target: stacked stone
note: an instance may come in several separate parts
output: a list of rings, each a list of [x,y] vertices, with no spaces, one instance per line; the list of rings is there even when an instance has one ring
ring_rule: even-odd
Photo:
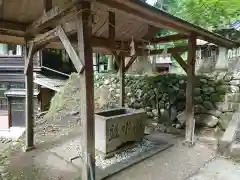
[[[140,108],[144,108],[149,116],[160,123],[169,124],[180,128],[184,125],[185,121],[183,114],[184,114],[185,104],[186,76],[170,74],[169,75],[149,76],[126,76],[126,94],[127,96],[126,103],[128,107],[139,109]],[[218,124],[222,130],[226,129],[229,120],[234,111],[239,109],[240,96],[238,83],[232,83],[235,82],[234,76],[224,73],[215,74],[213,73],[205,76],[197,76],[195,81],[194,98],[195,119],[197,125],[201,126],[214,127]],[[98,75],[95,76],[95,85],[97,88],[108,87],[111,97],[108,103],[103,107],[107,108],[111,108],[118,105],[118,101],[120,93],[119,81],[116,75]]]

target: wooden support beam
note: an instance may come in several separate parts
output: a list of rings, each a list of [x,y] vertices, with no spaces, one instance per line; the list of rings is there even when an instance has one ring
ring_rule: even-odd
[[[128,62],[125,67],[125,72],[127,72],[130,67],[131,67],[135,60],[136,60],[137,56],[132,56]]]
[[[65,49],[73,63],[78,73],[82,73],[84,67],[84,63],[82,59],[79,58],[75,50],[72,45],[63,29],[60,27],[58,30],[58,35],[60,39],[63,44]]]
[[[65,3],[55,6],[50,10],[46,13],[44,13],[42,17],[41,17],[30,25],[31,26],[28,26],[26,30],[27,34],[34,34],[46,28],[47,28],[53,24],[59,24],[56,22],[58,22],[64,17],[74,11],[75,13],[76,11],[75,6],[81,2],[83,1],[81,0],[74,0],[67,3]]]
[[[178,53],[171,53],[172,57],[177,61],[184,70],[187,74],[187,64],[186,63]]]
[[[82,136],[81,134],[82,142],[82,152],[83,156],[82,175],[82,180],[90,180],[95,179],[95,132],[94,109],[94,99],[93,76],[93,64],[92,41],[92,22],[91,9],[91,5],[89,1],[84,1],[82,5],[84,10],[79,15],[79,19],[77,24],[78,40],[78,51],[80,59],[84,60],[85,66],[85,70],[80,76],[80,84],[81,84],[80,88],[82,97],[81,98],[81,110],[80,110],[82,126]]]
[[[110,43],[113,47],[115,47],[115,43],[116,39],[115,41],[116,37],[115,39],[116,35],[116,31],[115,28],[116,24],[115,20],[116,22],[115,18],[116,20],[115,15],[115,13],[111,11],[109,11],[109,21],[108,25],[109,33],[108,39]]]
[[[191,35],[188,41],[188,52],[187,71],[187,78],[186,97],[186,107],[185,111],[186,125],[186,143],[191,146],[194,145],[194,134],[195,128],[194,109],[194,97],[193,99],[194,93],[193,95],[194,89],[194,84],[195,68],[196,48],[196,37]]]
[[[33,60],[32,57],[34,53],[33,54],[34,49],[33,51],[34,45],[34,43],[31,43],[28,51],[28,52],[29,53],[24,55],[27,56],[25,63],[24,74],[26,75],[30,68],[31,68],[32,60]]]
[[[164,36],[155,38],[151,40],[151,44],[154,44],[163,43],[175,41],[187,39],[188,37],[187,35],[183,34],[173,34],[175,35]]]
[[[124,57],[121,53],[118,57],[119,59],[120,65],[119,76],[120,74],[119,80],[120,78],[120,105],[121,107],[125,107],[125,55]]]
[[[34,149],[34,119],[33,115],[34,111],[33,94],[33,59],[32,61],[33,55],[33,51],[30,51],[31,50],[31,46],[29,52],[28,53],[27,47],[26,45],[24,48],[24,54],[26,66],[28,66],[28,70],[26,71],[25,78],[25,86],[26,90],[25,101],[25,106],[26,106],[25,110],[26,116],[25,114],[26,131],[25,150],[26,151],[30,151],[30,150]],[[27,55],[28,54],[28,57]]]
[[[9,122],[8,126],[9,128],[12,127],[12,102],[11,97],[9,97],[7,98],[8,106],[8,124]]]

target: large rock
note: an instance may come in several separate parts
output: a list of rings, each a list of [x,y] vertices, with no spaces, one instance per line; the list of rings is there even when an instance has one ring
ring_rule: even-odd
[[[203,105],[206,109],[210,110],[214,109],[214,107],[212,103],[213,102],[208,101],[204,101],[203,104]]]
[[[232,117],[234,113],[230,112],[225,112],[227,113],[223,113],[220,117],[218,123],[218,127],[219,125],[220,129],[225,131],[228,127],[229,123],[232,119]]]
[[[185,112],[184,111],[182,112],[177,115],[177,119],[180,124],[183,125],[185,124],[186,120]]]
[[[200,104],[196,104],[194,107],[194,111],[196,114],[199,113],[203,113],[207,112],[206,108],[205,108],[201,105]]]
[[[195,102],[194,103],[198,104],[202,104],[203,102],[203,100],[201,96],[198,96],[194,97],[194,99]]]
[[[210,110],[205,113],[208,114],[218,117],[218,118],[222,116],[222,112],[218,110]]]
[[[216,116],[211,115],[207,114],[199,114],[195,115],[195,118],[196,124],[204,126],[211,128],[215,127],[217,124],[219,120]]]

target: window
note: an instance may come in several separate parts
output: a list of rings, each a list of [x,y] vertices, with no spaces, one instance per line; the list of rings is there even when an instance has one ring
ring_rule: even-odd
[[[4,56],[2,55],[15,56],[22,56],[22,47],[21,45],[5,44],[0,44],[0,57],[1,55]]]

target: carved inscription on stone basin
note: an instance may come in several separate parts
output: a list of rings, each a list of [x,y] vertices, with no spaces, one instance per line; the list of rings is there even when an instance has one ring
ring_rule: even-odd
[[[146,121],[146,115],[144,111],[145,110],[137,110],[126,108],[118,108],[120,109],[115,109],[99,112],[95,114],[95,148],[99,151],[105,154],[107,154],[114,151],[119,147],[125,143],[140,140],[144,135],[144,121]]]

